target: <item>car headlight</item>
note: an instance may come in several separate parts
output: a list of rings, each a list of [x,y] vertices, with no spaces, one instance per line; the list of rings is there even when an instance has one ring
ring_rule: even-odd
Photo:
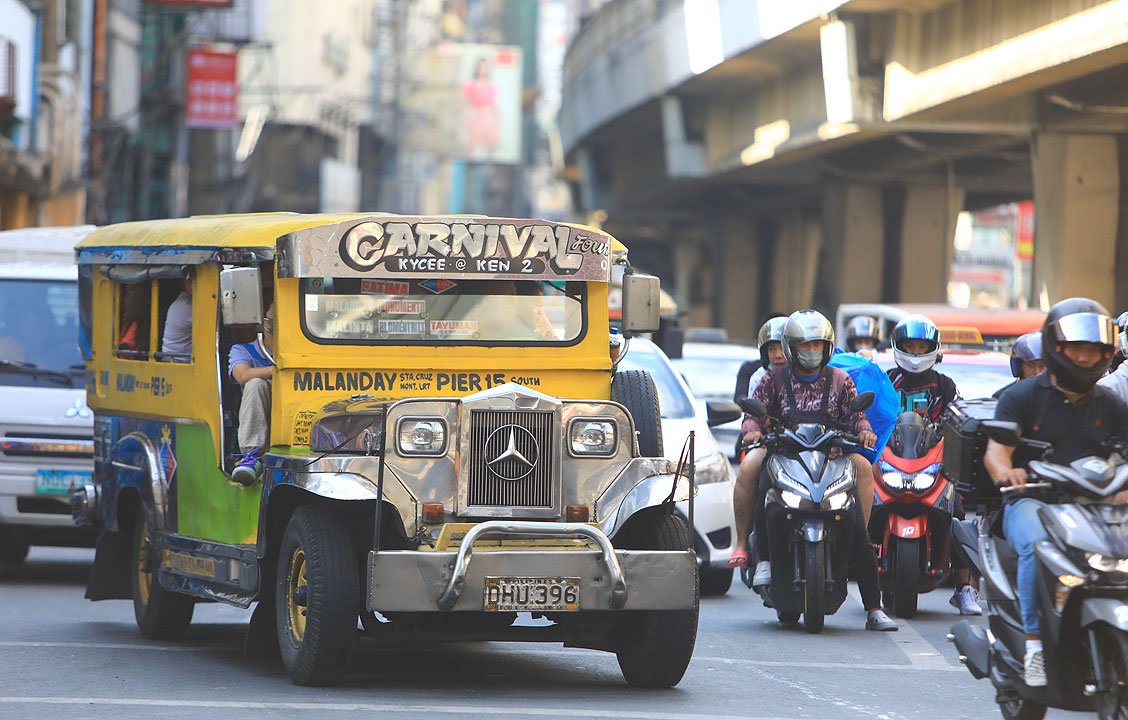
[[[577,418],[571,421],[569,428],[570,450],[573,456],[595,456],[608,457],[615,454],[617,444],[617,427],[614,420],[606,419]]]
[[[1117,572],[1128,573],[1128,559],[1114,558],[1104,556],[1098,553],[1092,553],[1087,555],[1087,559],[1090,566],[1094,569],[1103,572]]]
[[[695,466],[694,478],[696,484],[707,484],[727,481],[731,479],[731,467],[726,457],[719,451],[696,461]]]
[[[405,417],[400,419],[397,425],[397,449],[400,455],[407,456],[440,456],[445,453],[447,436],[445,420],[438,418]]]

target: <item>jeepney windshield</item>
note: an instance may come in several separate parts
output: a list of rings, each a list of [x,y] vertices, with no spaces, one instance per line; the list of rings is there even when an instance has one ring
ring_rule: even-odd
[[[315,277],[302,280],[303,330],[316,342],[371,344],[470,344],[495,343],[569,345],[581,340],[585,330],[586,283],[571,281],[493,280],[451,280],[445,279],[403,280]]]

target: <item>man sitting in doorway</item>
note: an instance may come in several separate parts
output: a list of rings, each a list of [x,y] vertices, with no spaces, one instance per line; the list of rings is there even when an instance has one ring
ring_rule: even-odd
[[[238,441],[242,457],[232,472],[231,479],[244,486],[251,486],[261,474],[261,458],[269,443],[269,428],[271,401],[271,384],[274,365],[272,358],[274,307],[271,303],[262,320],[261,346],[258,340],[232,346],[229,355],[229,372],[233,380],[242,387],[242,397],[239,410]]]

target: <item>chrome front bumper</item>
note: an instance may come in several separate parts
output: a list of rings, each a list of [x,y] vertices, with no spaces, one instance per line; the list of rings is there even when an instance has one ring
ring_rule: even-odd
[[[692,609],[696,601],[696,558],[692,551],[630,551],[613,549],[607,537],[596,527],[582,524],[509,521],[492,521],[478,524],[466,536],[457,552],[372,551],[368,559],[367,609],[375,611],[485,611],[485,577],[580,577],[580,610],[663,610]],[[474,553],[475,541],[493,535],[544,537],[579,537],[595,541],[600,550],[496,550]]]

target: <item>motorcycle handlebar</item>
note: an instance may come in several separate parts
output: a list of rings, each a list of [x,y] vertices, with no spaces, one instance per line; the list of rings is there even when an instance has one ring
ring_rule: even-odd
[[[1047,482],[1034,482],[1021,485],[1004,486],[999,488],[1000,494],[1005,494],[1033,489],[1045,489],[1053,487],[1053,483]]]

